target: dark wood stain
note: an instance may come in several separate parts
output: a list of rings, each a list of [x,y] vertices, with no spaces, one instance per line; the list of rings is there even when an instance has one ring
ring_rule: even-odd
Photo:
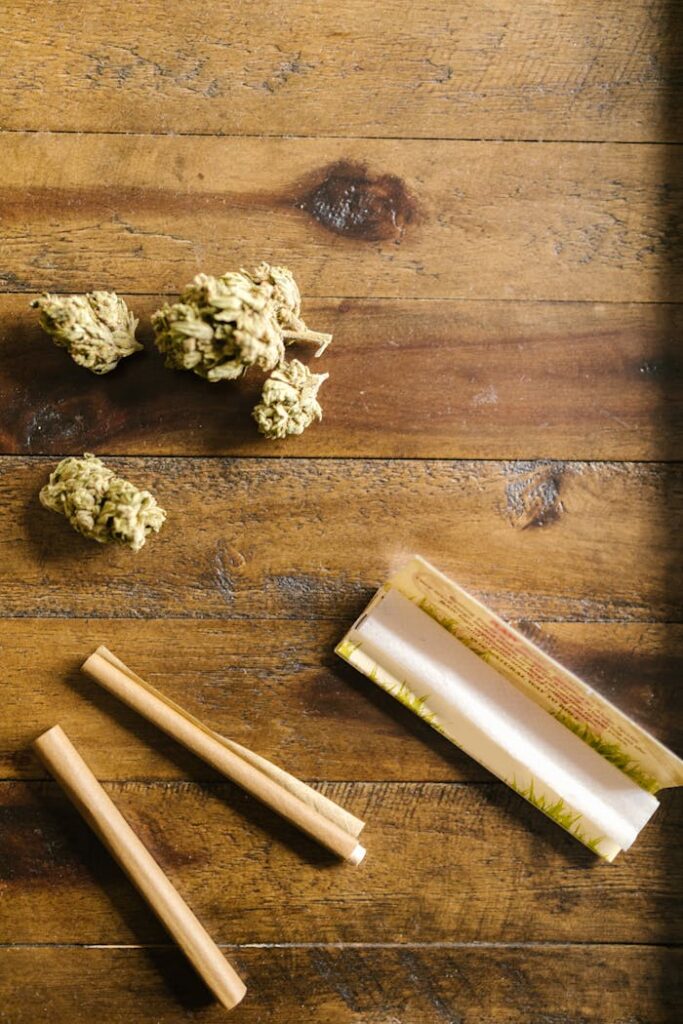
[[[324,228],[335,234],[367,241],[400,241],[408,225],[416,221],[417,211],[416,201],[401,178],[390,173],[372,174],[365,165],[344,160],[331,164],[306,184],[303,197],[296,202],[297,208],[305,211]]]
[[[51,218],[57,208],[66,217],[76,213],[102,219],[101,224],[118,228],[123,234],[161,238],[191,247],[191,239],[168,228],[148,229],[132,220],[139,216],[181,214],[203,218],[231,208],[244,206],[273,209],[291,206],[293,196],[295,207],[308,213],[323,227],[336,234],[367,241],[400,240],[409,224],[416,222],[418,211],[416,200],[403,180],[392,173],[372,173],[365,164],[342,160],[314,172],[292,187],[277,193],[266,189],[253,191],[207,190],[189,191],[182,187],[137,186],[119,185],[113,187],[92,185],[78,188],[58,186],[21,189],[9,187],[0,189],[0,205],[9,219]],[[0,274],[0,281],[17,290],[25,290],[26,283],[8,269]]]
[[[123,233],[133,235],[156,234],[180,241],[187,241],[169,231],[147,231],[127,221],[123,213],[130,215],[144,211],[152,213],[170,214],[182,212],[196,215],[217,210],[245,199],[245,193],[205,190],[189,191],[180,187],[168,188],[150,185],[145,187],[124,185],[77,187],[53,186],[24,189],[0,188],[0,205],[8,218],[52,217],[57,209],[63,216],[75,212],[89,216],[101,216],[120,228]],[[246,196],[249,205],[256,205],[260,199],[262,205],[271,205],[273,197],[265,192]]]
[[[142,811],[128,799],[120,808],[126,819],[154,858],[165,871],[171,871],[188,866],[199,866],[205,862],[201,850],[196,847],[192,850],[185,848],[177,842],[173,842],[168,836],[163,817],[159,814]],[[117,794],[114,798],[120,800],[121,788],[117,786]],[[124,789],[124,800],[128,795]],[[171,805],[172,797],[168,801]]]
[[[79,453],[123,440],[136,418],[141,435],[151,440],[173,431],[180,422],[187,437],[212,451],[224,433],[234,439],[257,440],[250,416],[262,380],[258,375],[230,390],[229,403],[222,387],[210,385],[191,374],[166,370],[152,340],[151,329],[144,322],[137,333],[146,350],[123,362],[104,378],[98,378],[75,363],[42,332],[32,316],[27,315],[7,329],[3,344],[3,367],[0,373],[0,388],[6,383],[6,399],[0,412],[0,447],[4,453],[19,451],[31,454],[40,452]],[[135,297],[129,300],[132,310],[146,320]]]
[[[31,790],[26,790],[27,802],[0,806],[0,884],[45,885],[45,879],[52,879],[52,884],[75,885],[83,881],[85,872],[57,821],[42,813],[39,801],[31,798]],[[84,828],[79,838],[87,839]]]

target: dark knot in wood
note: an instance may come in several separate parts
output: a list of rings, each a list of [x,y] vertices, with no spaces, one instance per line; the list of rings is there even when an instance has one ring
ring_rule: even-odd
[[[559,519],[564,510],[560,495],[562,468],[556,465],[542,463],[537,465],[526,463],[518,463],[511,469],[511,478],[506,486],[506,512],[511,525],[518,529],[545,526]]]
[[[341,161],[328,167],[307,186],[304,196],[297,201],[297,207],[307,212],[323,227],[339,235],[371,241],[400,240],[406,227],[416,216],[416,205],[402,180],[393,174],[371,175],[365,165]]]

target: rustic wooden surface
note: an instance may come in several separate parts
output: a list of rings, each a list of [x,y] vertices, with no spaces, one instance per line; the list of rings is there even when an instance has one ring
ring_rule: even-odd
[[[631,851],[606,866],[332,654],[333,645],[389,570],[415,550],[430,558],[675,748],[682,751],[681,458],[680,17],[680,0],[426,2],[239,4],[233,0],[143,5],[10,0],[0,15],[0,210],[0,663],[0,1024],[143,1024],[224,1019],[124,878],[27,749],[37,732],[60,720],[191,905],[250,982],[234,1021],[303,1024],[676,1024],[680,1018],[681,802],[672,791]],[[259,382],[228,388],[164,370],[151,342],[147,315],[199,271],[217,272],[266,257],[289,263],[302,285],[308,322],[336,336],[325,363],[324,422],[299,439],[269,446],[254,434],[248,416]],[[275,759],[368,819],[368,859],[355,871],[329,858],[80,676],[78,663],[101,641],[215,728]],[[113,457],[111,465],[154,490],[170,513],[167,527],[138,556],[89,545],[38,505],[36,494],[58,456],[88,450]],[[101,380],[78,368],[42,335],[27,304],[37,290],[119,289],[140,317],[146,351]]]
[[[8,779],[39,779],[44,772],[26,748],[33,737],[53,724],[57,707],[61,724],[77,744],[89,750],[91,764],[100,780],[183,779],[190,770],[192,779],[217,779],[217,775],[79,673],[83,656],[101,642],[125,656],[142,675],[221,732],[275,760],[281,758],[293,772],[307,779],[345,781],[492,781],[488,773],[381,691],[368,691],[366,682],[330,652],[349,619],[315,618],[309,619],[131,619],[26,618],[0,621],[0,653],[3,665],[4,716],[0,719],[0,777]],[[517,624],[545,650],[591,681],[666,743],[680,748],[683,743],[683,716],[675,698],[683,665],[680,655],[683,627],[639,622],[525,622]],[[26,661],[31,658],[31,699],[27,702]],[[246,718],[240,710],[248,705],[252,711]]]
[[[619,945],[473,946],[426,947],[401,945],[390,947],[296,947],[228,949],[229,956],[260,996],[257,1004],[252,995],[231,1018],[250,1024],[261,1024],[265,1021],[301,1021],[304,1006],[307,1020],[329,1021],[338,1024],[381,1024],[398,1021],[488,1021],[533,1024],[570,1020],[645,1021],[649,1024],[668,1024],[679,1019],[681,950],[668,950],[670,976],[662,976],[662,950]],[[226,1021],[225,1012],[207,1001],[178,954],[167,948],[147,947],[144,952],[127,948],[44,947],[0,949],[0,970],[5,971],[12,1016],[0,1007],[0,1018],[15,1024],[45,1024],[74,1019],[74,978],[78,978],[78,1007],[82,1020],[105,1020],[110,1024],[176,1024],[180,1020],[201,1020],[211,1024]],[[633,1006],[639,1007],[639,1017],[632,1017]],[[25,987],[24,978],[31,977],[31,988]]]
[[[48,346],[24,295],[0,294],[0,389],[5,399],[0,410],[0,443],[7,454],[80,453],[88,443],[102,453],[298,455],[525,459],[532,453],[558,459],[651,459],[683,453],[683,413],[673,396],[683,371],[681,347],[666,344],[683,333],[681,307],[676,304],[356,299],[311,300],[305,308],[309,322],[344,338],[344,346],[333,345],[324,357],[332,377],[325,394],[325,430],[309,431],[292,441],[276,443],[265,452],[248,416],[259,390],[259,380],[248,380],[226,400],[224,389],[180,373],[165,373],[146,318],[161,303],[161,296],[125,296],[143,322],[139,333],[147,350],[102,379],[86,373],[55,347]],[[38,360],[52,383],[49,395],[35,369]]]
[[[130,13],[126,6],[94,0],[85,8],[76,0],[47,5],[38,17],[33,0],[13,0],[2,27],[6,53],[0,73],[6,99],[2,125],[8,129],[245,135],[301,135],[395,137],[681,141],[681,120],[668,116],[676,100],[675,62],[681,41],[675,34],[677,0],[636,0],[598,4],[590,0],[519,3],[514,0],[492,0],[484,6],[473,0],[434,0],[407,5],[396,0],[377,3],[291,0],[285,17],[274,3],[238,5],[230,0],[211,0],[201,8],[151,0]]]
[[[664,944],[682,941],[681,868],[668,870],[659,853],[680,842],[683,820],[679,804],[667,792],[654,822],[630,854],[611,868],[560,831],[553,832],[514,792],[495,784],[357,782],[324,784],[323,791],[369,821],[367,840],[373,855],[363,872],[354,872],[225,783],[149,782],[107,784],[108,792],[161,862],[217,942],[271,944],[402,943],[600,941]],[[163,943],[163,931],[73,811],[67,813],[54,783],[2,783],[2,807],[8,835],[7,880],[13,889],[0,914],[0,941],[70,944]],[[596,915],[596,892],[610,895]]]
[[[674,181],[681,167],[681,150],[676,146],[549,142],[544,144],[459,141],[280,138],[230,138],[17,132],[5,135],[0,173],[3,232],[12,260],[0,283],[20,291],[85,289],[106,284],[128,292],[175,291],[203,267],[260,260],[265,249],[285,253],[306,294],[317,297],[518,299],[575,300],[602,302],[676,300],[678,282],[672,271],[682,258],[677,224],[681,193],[660,180],[664,170]],[[29,215],[35,230],[25,231]]]

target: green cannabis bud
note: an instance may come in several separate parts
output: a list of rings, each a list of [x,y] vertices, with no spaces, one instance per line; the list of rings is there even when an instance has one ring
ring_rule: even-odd
[[[111,372],[120,360],[144,348],[134,337],[138,322],[123,300],[115,292],[97,291],[83,295],[70,295],[64,296],[45,293],[31,303],[31,307],[40,309],[40,325],[51,336],[56,345],[66,348],[76,363],[99,375]]]
[[[169,368],[190,370],[212,382],[239,378],[253,365],[270,372],[284,360],[285,346],[299,340],[318,343],[320,355],[331,340],[330,335],[309,331],[300,316],[300,294],[291,272],[285,268],[262,263],[252,271],[229,272],[217,278],[206,274],[198,274],[182,293],[178,302],[165,305],[152,316],[156,343]]]
[[[282,439],[289,435],[300,434],[314,421],[322,419],[322,410],[317,398],[317,391],[330,374],[312,374],[308,367],[295,359],[278,367],[266,381],[263,388],[261,402],[253,409],[253,416],[257,423],[259,431],[269,439]]]
[[[64,515],[79,533],[100,543],[118,542],[128,545],[134,552],[141,550],[150,532],[159,532],[166,518],[166,513],[148,490],[140,490],[128,481],[118,476],[94,455],[86,453],[83,458],[69,457],[62,460],[51,474],[48,482],[39,493],[40,501],[44,507]]]

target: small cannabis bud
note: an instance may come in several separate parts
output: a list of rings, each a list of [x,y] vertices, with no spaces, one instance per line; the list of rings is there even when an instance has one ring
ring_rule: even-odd
[[[245,270],[227,273],[218,278],[199,273],[182,293],[178,302],[165,305],[152,316],[157,346],[165,357],[165,364],[170,368],[191,370],[212,382],[239,378],[253,365],[270,372],[284,360],[285,346],[298,340],[319,344],[318,356],[332,340],[330,335],[309,331],[300,316],[300,294],[291,272],[285,268],[262,263],[250,273]]]
[[[128,481],[117,476],[94,455],[86,453],[82,458],[71,457],[63,459],[51,474],[48,483],[42,489],[39,496],[43,507],[65,515],[76,531],[100,543],[119,542],[127,545],[136,552],[142,548],[149,533],[159,532],[166,518],[166,513],[147,490],[140,490]]]
[[[113,370],[121,359],[141,350],[143,346],[135,339],[135,332],[138,322],[123,300],[114,292],[96,291],[83,295],[71,295],[63,296],[45,293],[31,303],[31,307],[40,309],[40,325],[53,339],[56,345],[66,348],[75,362],[97,374],[104,374]]]
[[[307,366],[295,359],[278,367],[264,384],[261,403],[254,408],[253,415],[262,434],[271,439],[281,439],[292,434],[300,434],[315,420],[322,420],[322,410],[316,396],[321,385],[328,378],[329,374],[312,374]]]

